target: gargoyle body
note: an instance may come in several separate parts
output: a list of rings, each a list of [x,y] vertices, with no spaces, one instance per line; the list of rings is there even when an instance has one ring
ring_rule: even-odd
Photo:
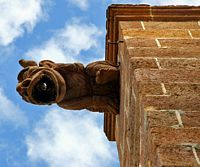
[[[44,60],[39,63],[39,66],[35,61],[30,61],[20,60],[19,62],[24,69],[22,69],[18,76],[18,81],[17,90],[24,100],[31,103],[41,105],[56,103],[61,107],[66,109],[73,110],[87,109],[91,111],[106,112],[110,112],[114,114],[118,114],[119,85],[119,69],[105,61],[98,61],[90,64],[85,67],[80,63],[67,64],[57,63],[48,60]]]

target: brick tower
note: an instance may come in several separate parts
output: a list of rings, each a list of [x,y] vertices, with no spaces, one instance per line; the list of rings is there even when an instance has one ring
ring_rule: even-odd
[[[120,63],[120,114],[116,116],[107,113],[104,116],[104,130],[109,140],[116,141],[118,149],[121,167],[195,167],[200,166],[200,21],[200,7],[188,6],[160,6],[138,5],[111,5],[107,11],[106,59],[110,61],[114,64]]]

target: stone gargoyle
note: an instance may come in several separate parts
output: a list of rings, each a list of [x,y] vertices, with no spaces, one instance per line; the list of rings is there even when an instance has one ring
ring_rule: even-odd
[[[87,109],[91,111],[98,112],[109,112],[113,114],[118,114],[119,108],[119,70],[117,66],[114,66],[105,61],[98,61],[90,64],[85,67],[80,63],[67,64],[59,63],[55,63],[49,60],[44,60],[39,62],[39,66],[35,61],[29,60],[20,60],[19,63],[23,68],[20,72],[18,76],[18,84],[16,89],[25,101],[35,104],[40,105],[49,105],[53,103],[57,103],[61,107],[65,109],[74,110]]]

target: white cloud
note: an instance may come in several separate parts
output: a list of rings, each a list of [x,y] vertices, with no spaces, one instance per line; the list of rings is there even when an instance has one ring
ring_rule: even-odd
[[[200,1],[198,0],[143,0],[139,2],[142,3],[154,5],[200,5]]]
[[[98,44],[98,39],[101,34],[101,32],[95,25],[91,24],[85,24],[78,22],[74,22],[70,24],[67,24],[64,28],[60,30],[50,39],[37,48],[34,48],[30,50],[26,53],[27,56],[32,59],[38,61],[45,59],[49,59],[56,62],[68,63],[76,61],[75,60],[77,55],[79,55],[81,51],[85,51],[90,49],[94,47],[98,47],[97,42]]]
[[[8,99],[4,93],[3,89],[0,86],[0,105],[1,103],[0,108],[0,125],[3,122],[10,122],[17,126],[19,126],[26,125],[27,123],[27,119],[23,113],[18,106],[14,104],[11,100]]]
[[[0,9],[1,13],[0,22],[0,45],[4,46],[8,45],[13,42],[13,40],[17,38],[18,37],[23,35],[25,31],[31,31],[34,27],[38,21],[44,17],[44,12],[42,8],[44,1],[45,0],[0,0]]]
[[[32,133],[27,137],[28,155],[32,161],[43,160],[48,163],[50,167],[62,167],[67,165],[69,167],[97,167],[108,166],[110,162],[116,161],[116,156],[109,144],[105,136],[101,134],[104,132],[96,123],[97,114],[93,113],[89,113],[83,114],[80,110],[78,114],[74,110],[72,114],[70,111],[54,110],[47,113],[44,119],[39,122]]]
[[[55,62],[69,62],[69,63],[74,61],[73,57],[69,55],[65,54],[64,48],[61,47],[59,43],[58,44],[56,39],[50,39],[50,40],[44,43],[41,47],[32,49],[33,50],[29,50],[26,54],[27,57],[34,60],[40,62],[38,61],[45,60],[51,60]]]
[[[83,10],[87,10],[89,6],[89,1],[87,0],[68,0],[70,3],[78,7]]]

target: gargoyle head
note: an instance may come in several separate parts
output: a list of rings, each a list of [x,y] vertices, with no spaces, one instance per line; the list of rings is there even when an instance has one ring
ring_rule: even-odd
[[[39,63],[39,67],[36,62],[32,61],[19,60],[20,65],[25,69],[21,70],[18,76],[18,84],[16,89],[25,101],[35,104],[43,105],[48,104],[56,103],[61,101],[64,97],[65,96],[66,88],[65,82],[62,76],[55,70],[54,71],[55,63],[45,60]]]

